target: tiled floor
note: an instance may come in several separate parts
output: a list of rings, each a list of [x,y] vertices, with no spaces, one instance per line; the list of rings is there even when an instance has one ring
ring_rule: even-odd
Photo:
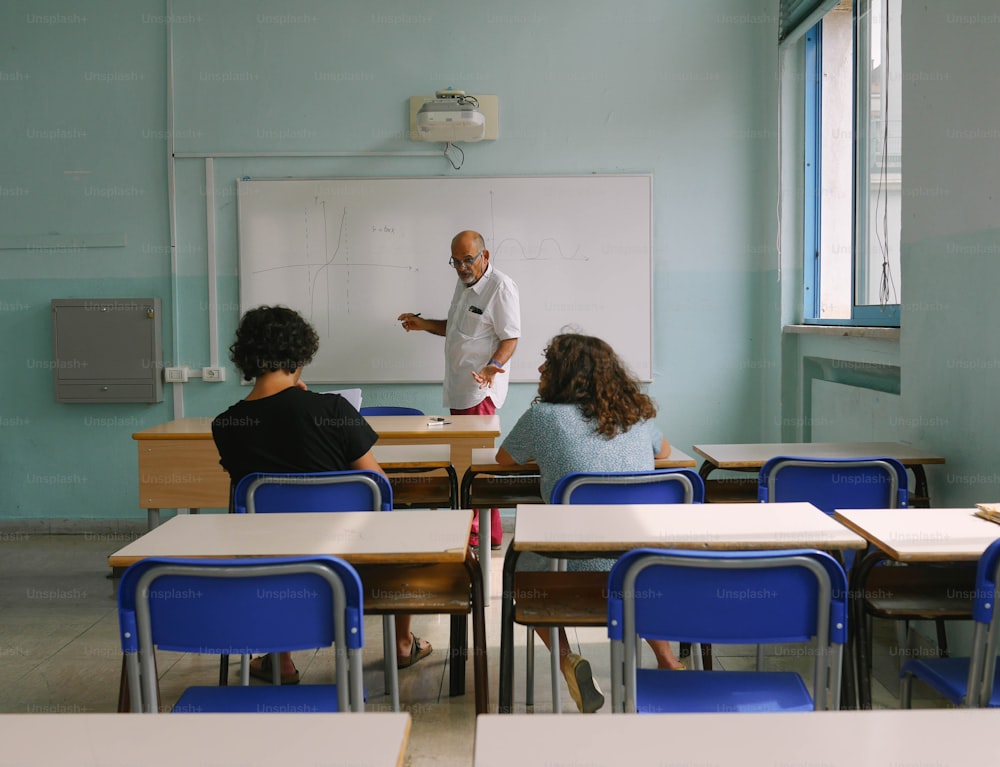
[[[86,533],[75,535],[53,535],[0,532],[0,713],[110,712],[115,710],[121,660],[112,580],[107,577],[106,556],[132,539],[132,533]],[[416,632],[433,643],[436,652],[413,668],[400,671],[401,699],[414,718],[406,763],[412,765],[470,765],[472,758],[475,716],[472,698],[472,671],[469,663],[466,697],[450,698],[447,693],[448,617],[418,616],[413,621]],[[192,683],[212,683],[218,668],[215,657],[160,655],[161,691],[165,704],[173,703],[182,688]],[[367,619],[365,669],[370,708],[387,705],[381,671],[381,619]],[[501,550],[493,553],[492,599],[487,611],[491,704],[496,706],[499,641]],[[602,686],[607,690],[610,676],[606,639],[602,629],[571,630],[570,637],[592,664]],[[540,714],[551,709],[548,667],[541,642],[536,643],[536,709]],[[725,668],[748,668],[753,661],[751,648],[716,648],[716,665]],[[517,629],[515,708],[524,710],[524,629]],[[881,642],[876,656],[876,678],[892,683],[892,668],[900,655]],[[310,653],[297,653],[296,662],[305,682],[320,681],[322,664]],[[877,681],[873,692],[876,707],[896,707],[896,693]],[[563,685],[562,706],[567,715],[578,715]],[[801,659],[787,656],[774,660],[775,666],[802,663]],[[937,700],[922,698],[915,705],[943,705]],[[883,637],[891,633],[890,629],[878,632]]]

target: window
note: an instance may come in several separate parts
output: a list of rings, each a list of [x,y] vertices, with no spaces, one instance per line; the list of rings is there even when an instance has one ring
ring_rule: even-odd
[[[804,216],[805,246],[804,318],[807,323],[899,326],[900,311],[901,93],[900,19],[902,0],[843,0],[805,35],[805,182],[807,191]]]

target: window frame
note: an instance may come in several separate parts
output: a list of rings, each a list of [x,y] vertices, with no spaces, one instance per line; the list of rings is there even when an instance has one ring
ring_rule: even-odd
[[[820,318],[821,295],[822,171],[822,157],[823,19],[819,21],[804,34],[803,87],[804,120],[803,163],[803,324],[811,325],[899,327],[901,323],[901,303],[881,305],[858,303],[858,273],[869,256],[867,249],[859,253],[858,232],[859,215],[867,216],[869,200],[859,194],[859,164],[863,159],[860,148],[870,139],[869,131],[859,118],[859,99],[870,99],[870,90],[860,88],[860,77],[868,75],[859,71],[859,61],[870,51],[871,40],[864,36],[858,17],[864,2],[854,2],[852,10],[853,27],[852,96],[851,221],[851,316],[847,318]],[[867,112],[862,119],[867,120]]]

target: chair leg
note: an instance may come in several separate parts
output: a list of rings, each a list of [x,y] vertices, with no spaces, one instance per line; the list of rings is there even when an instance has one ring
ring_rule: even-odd
[[[398,669],[396,661],[396,642],[395,615],[383,615],[384,662],[384,680],[385,688],[391,696],[391,705],[394,712],[400,711],[400,705],[398,675]]]
[[[765,670],[765,654],[763,645],[756,645],[756,668],[759,673]]]
[[[911,708],[912,682],[912,678],[910,674],[905,674],[900,680],[900,708],[905,709]]]
[[[949,657],[947,636],[946,627],[946,623],[944,619],[939,618],[935,620],[936,630],[939,652],[940,657]]]
[[[535,631],[532,626],[527,626],[526,649],[526,685],[525,700],[526,706],[534,706],[534,637]]]
[[[552,692],[553,713],[561,713],[561,695],[560,680],[561,676],[560,655],[559,632],[558,628],[550,628],[550,635],[551,682]]]

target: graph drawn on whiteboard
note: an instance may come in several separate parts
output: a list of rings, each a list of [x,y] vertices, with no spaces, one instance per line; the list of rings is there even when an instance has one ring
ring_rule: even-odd
[[[305,371],[307,381],[336,383],[441,382],[444,367],[442,339],[423,333],[404,333],[395,317],[410,310],[431,318],[444,318],[457,280],[448,263],[451,236],[466,227],[482,232],[494,266],[512,276],[521,294],[522,335],[510,372],[513,381],[536,381],[541,351],[548,339],[568,325],[609,340],[641,379],[651,378],[651,176],[586,176],[564,177],[397,179],[264,179],[238,182],[241,310],[264,304],[281,304],[297,309],[314,325],[321,338],[320,353]]]

